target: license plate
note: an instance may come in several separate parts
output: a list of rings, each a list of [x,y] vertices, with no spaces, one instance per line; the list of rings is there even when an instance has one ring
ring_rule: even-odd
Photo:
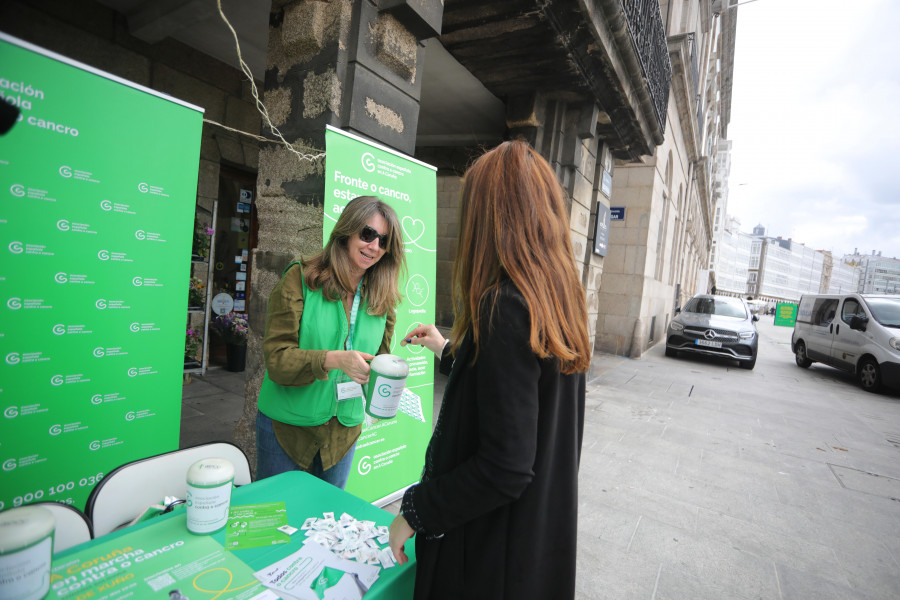
[[[696,339],[695,341],[696,345],[707,346],[705,347],[722,348],[722,342],[709,341],[704,339]]]

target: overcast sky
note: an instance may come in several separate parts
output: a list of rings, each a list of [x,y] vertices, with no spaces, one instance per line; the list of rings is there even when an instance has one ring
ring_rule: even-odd
[[[879,249],[885,256],[900,257],[900,28],[900,2],[893,0],[759,0],[739,6],[731,119],[727,136],[734,142],[729,183],[728,213],[741,219],[741,231],[749,232],[760,222],[771,236],[789,237],[817,249],[830,250],[839,256],[857,249],[864,254]]]

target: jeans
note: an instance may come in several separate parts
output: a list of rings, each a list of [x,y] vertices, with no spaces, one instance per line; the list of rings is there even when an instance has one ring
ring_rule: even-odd
[[[256,424],[257,469],[256,474],[257,480],[272,476],[283,472],[295,470],[304,471],[341,489],[345,487],[352,466],[355,449],[355,444],[339,462],[329,469],[323,470],[320,453],[316,454],[310,469],[305,469],[294,462],[277,441],[272,424],[272,420],[262,413],[258,412]]]

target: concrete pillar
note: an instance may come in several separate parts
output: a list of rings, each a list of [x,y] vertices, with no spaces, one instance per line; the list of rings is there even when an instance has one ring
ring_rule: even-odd
[[[263,99],[272,122],[290,143],[324,152],[325,148],[325,124],[356,132],[410,155],[414,153],[424,56],[423,40],[439,34],[444,6],[440,0],[330,0],[272,0],[269,40]],[[269,294],[287,264],[298,255],[315,253],[322,248],[324,161],[302,160],[281,145],[265,143],[260,149],[257,193],[258,245],[252,256],[253,293],[248,303],[250,334],[247,361],[244,414],[235,429],[235,439],[255,466],[255,431],[256,403],[264,372],[261,345]],[[263,123],[262,134],[271,136],[268,124]]]
[[[601,112],[594,102],[573,100],[569,93],[562,99],[553,94],[538,91],[509,99],[507,107],[507,126],[513,139],[520,138],[529,142],[554,168],[567,194],[574,259],[581,274],[587,298],[588,331],[595,332],[599,311],[598,292],[605,259],[593,253],[593,246],[598,202],[608,205],[608,200],[600,191],[601,184],[603,140],[597,135],[597,125]]]

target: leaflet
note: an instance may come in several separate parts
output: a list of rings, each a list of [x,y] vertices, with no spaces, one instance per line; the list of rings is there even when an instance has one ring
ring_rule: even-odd
[[[279,595],[284,600],[360,600],[379,576],[379,567],[355,562],[338,557],[312,539],[308,539],[300,550],[266,568],[255,573],[256,578],[265,586]]]
[[[280,502],[234,506],[230,506],[226,531],[225,550],[234,550],[287,543],[291,542],[291,537],[281,529],[288,524],[285,502]]]

